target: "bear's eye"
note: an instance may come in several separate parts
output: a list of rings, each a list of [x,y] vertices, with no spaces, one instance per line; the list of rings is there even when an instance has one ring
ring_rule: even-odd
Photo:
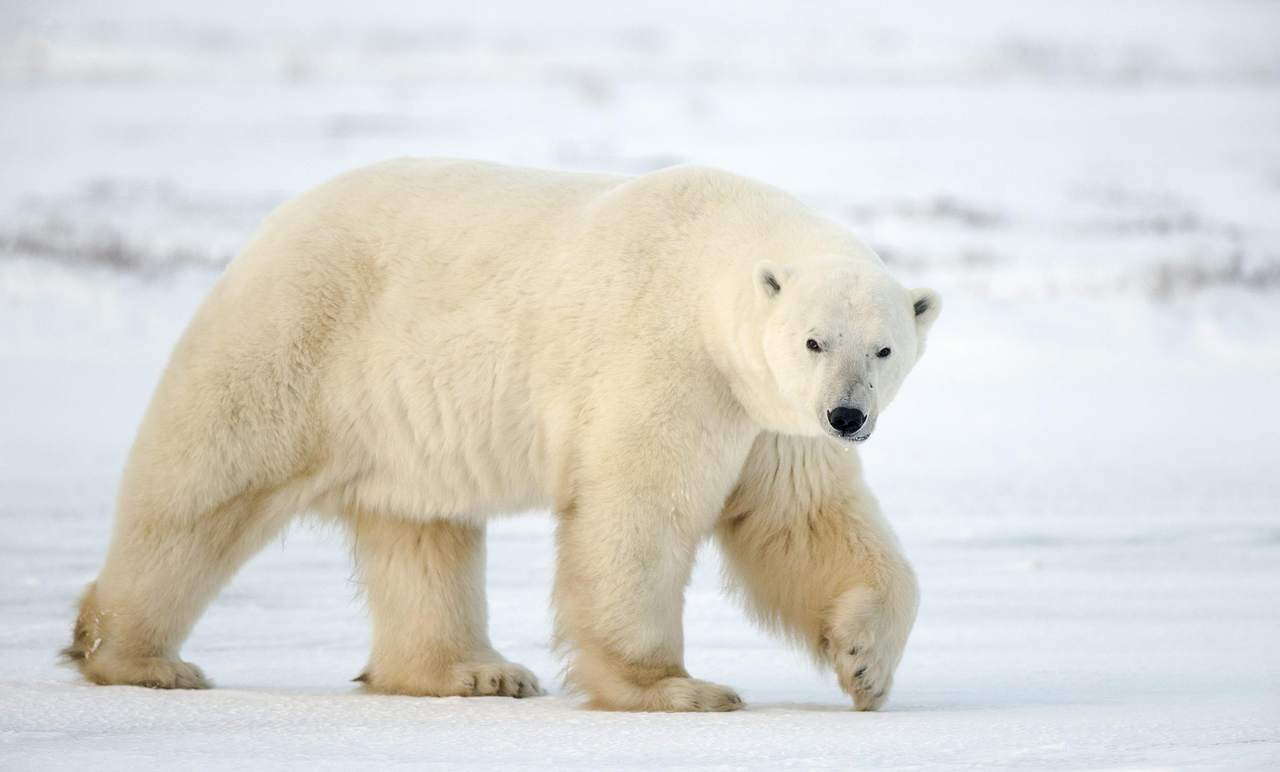
[[[821,352],[822,348],[820,344],[814,339],[811,338],[806,341],[806,346],[810,351],[815,352]]]
[[[886,358],[890,356],[892,352],[890,348],[884,347],[877,352],[877,357],[882,358]]]

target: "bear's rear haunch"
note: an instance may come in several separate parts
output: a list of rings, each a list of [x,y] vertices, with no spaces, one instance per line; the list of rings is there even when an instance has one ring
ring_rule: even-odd
[[[699,542],[714,534],[732,582],[757,621],[807,645],[862,710],[883,705],[917,611],[915,577],[862,478],[856,451],[916,361],[941,304],[933,291],[904,289],[854,236],[776,189],[717,170],[682,166],[634,178],[532,170],[465,161],[402,159],[347,173],[276,210],[212,289],[177,346],[139,429],[120,487],[116,525],[104,567],[84,595],[66,658],[94,683],[194,689],[209,685],[199,669],[179,659],[180,646],[207,605],[240,565],[305,510],[338,519],[349,527],[374,626],[372,652],[361,680],[370,691],[411,695],[538,695],[535,675],[493,650],[485,627],[484,522],[491,515],[548,507],[557,516],[556,639],[568,659],[567,683],[600,709],[660,711],[733,711],[743,704],[730,688],[690,677],[682,662],[682,596]]]

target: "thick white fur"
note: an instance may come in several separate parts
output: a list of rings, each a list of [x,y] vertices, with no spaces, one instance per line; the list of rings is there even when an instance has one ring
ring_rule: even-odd
[[[727,554],[727,570],[759,618],[791,634],[832,666],[860,709],[881,705],[915,616],[915,580],[864,484],[850,445],[829,435],[824,411],[841,399],[865,406],[871,424],[913,364],[938,306],[934,294],[902,290],[854,237],[775,189],[720,171],[679,167],[635,178],[539,171],[462,161],[404,159],[348,173],[281,207],[228,269],[181,338],[143,421],[121,484],[116,527],[104,569],[86,591],[68,656],[92,682],[172,687],[205,686],[200,670],[177,659],[180,645],[210,599],[243,561],[304,509],[331,514],[349,524],[372,610],[375,646],[363,681],[374,691],[430,695],[539,693],[534,676],[495,653],[487,639],[483,576],[484,520],[495,515],[551,506],[558,515],[557,634],[569,657],[568,680],[600,708],[640,710],[729,710],[742,704],[732,690],[688,677],[682,660],[682,596],[697,546],[714,530]],[[829,348],[818,356],[804,347],[815,329]],[[897,360],[879,360],[869,352],[890,344]]]

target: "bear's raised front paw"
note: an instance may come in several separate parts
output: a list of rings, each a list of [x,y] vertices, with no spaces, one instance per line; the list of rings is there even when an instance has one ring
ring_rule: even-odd
[[[907,574],[906,580],[896,584],[896,592],[876,593],[865,587],[856,588],[843,596],[837,604],[822,640],[824,653],[835,669],[841,688],[853,698],[856,709],[863,711],[878,710],[884,703],[892,687],[894,675],[915,618],[917,592],[913,576]]]
[[[833,654],[835,668],[841,688],[853,698],[855,707],[858,711],[874,711],[882,707],[892,687],[894,660],[872,646],[860,646],[851,645],[848,650]]]

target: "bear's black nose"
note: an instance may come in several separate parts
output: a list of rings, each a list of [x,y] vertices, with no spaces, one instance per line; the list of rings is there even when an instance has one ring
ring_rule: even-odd
[[[866,416],[860,409],[848,407],[838,407],[829,411],[827,415],[830,425],[838,432],[843,435],[851,434],[859,429],[865,422]]]

